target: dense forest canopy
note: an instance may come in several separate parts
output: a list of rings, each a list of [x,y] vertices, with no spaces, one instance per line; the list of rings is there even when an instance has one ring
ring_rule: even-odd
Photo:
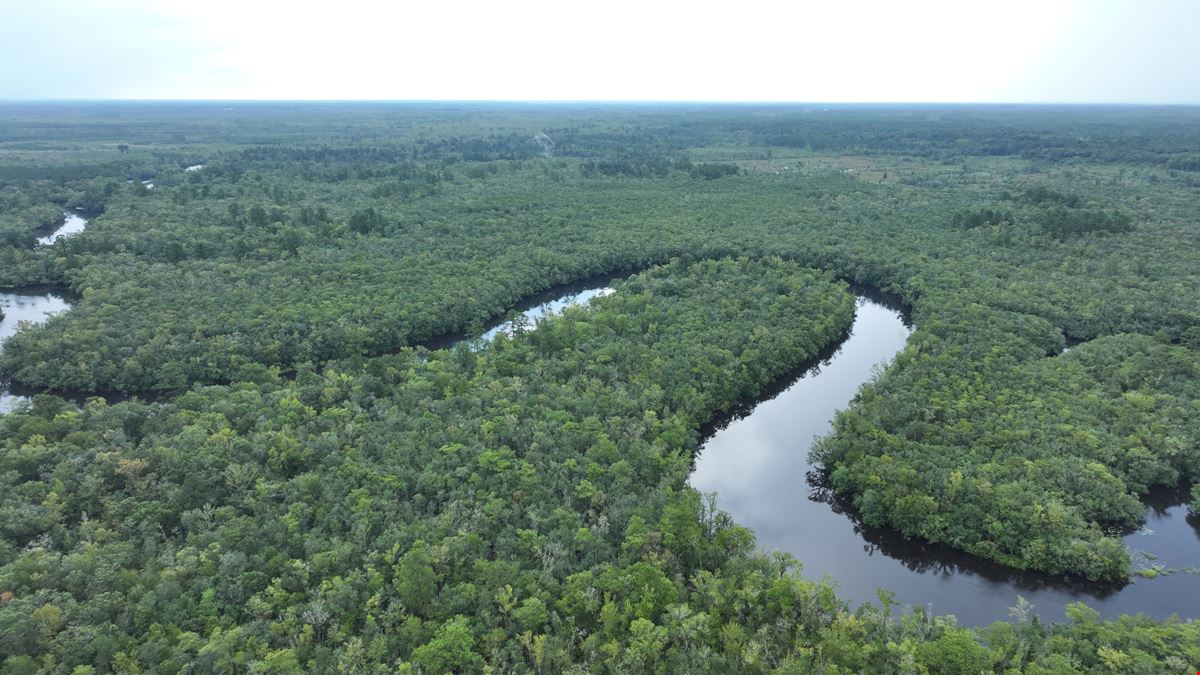
[[[75,404],[41,395],[0,422],[0,672],[363,672],[590,671],[1162,672],[1200,665],[1200,626],[1193,619],[1099,621],[1093,610],[1073,605],[1070,624],[1049,625],[1020,610],[1013,621],[971,631],[920,609],[845,605],[830,584],[809,580],[784,557],[756,553],[753,536],[684,484],[704,427],[842,337],[855,309],[845,281],[891,291],[912,307],[916,329],[904,353],[863,390],[814,452],[834,489],[873,524],[1018,568],[1109,581],[1128,578],[1131,558],[1116,535],[1143,522],[1141,497],[1154,487],[1200,484],[1200,173],[1200,109],[965,106],[560,106],[392,104],[114,104],[0,105],[0,287],[59,284],[76,299],[71,310],[8,338],[0,355],[3,376],[47,391],[138,391],[159,401]],[[597,274],[617,279],[614,294],[479,349],[426,350],[420,343],[477,328],[532,294]],[[47,246],[36,241],[67,209],[89,214],[87,230]]]

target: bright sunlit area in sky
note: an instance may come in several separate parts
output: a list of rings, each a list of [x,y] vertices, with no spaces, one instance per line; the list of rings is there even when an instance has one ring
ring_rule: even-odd
[[[1200,103],[1200,51],[1192,33],[1200,23],[1200,0],[1017,0],[970,2],[964,0],[731,2],[612,0],[606,2],[514,1],[377,2],[358,0],[313,4],[282,0],[205,0],[201,2],[156,2],[149,0],[8,0],[0,15],[0,99],[267,99],[781,101],[899,102],[1061,102]]]

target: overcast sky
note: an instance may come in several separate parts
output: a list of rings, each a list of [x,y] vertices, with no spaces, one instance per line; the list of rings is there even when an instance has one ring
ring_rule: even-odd
[[[845,0],[772,2],[745,0],[706,3],[702,0],[340,0],[317,5],[299,0],[0,0],[0,98],[312,99],[659,100],[780,101],[1200,103],[1200,0]]]

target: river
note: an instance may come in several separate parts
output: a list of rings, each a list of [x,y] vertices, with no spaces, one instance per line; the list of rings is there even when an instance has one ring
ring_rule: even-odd
[[[88,221],[79,212],[69,211],[64,211],[64,222],[47,235],[37,239],[38,243],[42,245],[51,245],[60,239],[82,232],[85,228]]]
[[[0,291],[0,310],[4,315],[0,323],[0,348],[7,338],[17,331],[21,322],[41,323],[53,313],[64,311],[70,308],[70,303],[55,289],[44,287],[33,287],[14,290]],[[26,398],[13,392],[7,382],[0,382],[0,413],[9,412],[17,402]]]
[[[0,349],[6,339],[18,330],[22,323],[42,323],[52,314],[68,310],[71,306],[60,288],[39,286],[0,290],[0,310],[3,314],[0,324]],[[64,211],[64,221],[50,233],[37,239],[40,245],[52,245],[60,239],[82,232],[87,226],[88,220],[79,211]],[[16,387],[6,382],[0,382],[0,413],[9,412],[16,403],[27,398],[24,388]]]
[[[697,456],[690,484],[701,492],[718,492],[718,506],[755,532],[761,549],[787,551],[797,558],[809,578],[829,577],[837,584],[839,595],[854,604],[877,602],[876,588],[892,589],[901,603],[927,606],[939,614],[954,614],[963,625],[982,625],[1007,618],[1021,595],[1044,620],[1062,620],[1066,603],[1081,600],[1108,617],[1141,612],[1160,619],[1174,613],[1193,618],[1200,609],[1200,575],[1179,573],[1122,584],[1105,585],[1013,570],[946,547],[907,539],[893,531],[867,527],[816,482],[806,456],[814,439],[829,432],[836,411],[847,406],[860,386],[902,349],[912,330],[902,312],[883,299],[858,295],[855,322],[847,338],[824,353],[818,363],[786,379],[761,402],[750,402],[739,411],[745,415],[714,431]],[[1147,525],[1124,539],[1132,550],[1153,553],[1165,568],[1179,568],[1200,563],[1200,524],[1187,516],[1183,490],[1158,490],[1149,496]],[[530,297],[517,308],[526,325],[611,292],[606,278],[587,280]],[[49,288],[0,293],[6,315],[0,327],[0,344],[22,321],[42,322],[49,313],[69,309],[69,302]],[[425,344],[430,348],[450,348],[461,342],[480,346],[513,327],[511,320],[497,319],[477,338],[465,335],[447,336]],[[20,397],[0,388],[0,411],[8,411]]]
[[[762,549],[789,552],[799,560],[806,578],[828,577],[837,584],[839,596],[856,605],[877,600],[876,588],[892,589],[901,603],[927,606],[939,614],[954,614],[963,625],[982,625],[1007,618],[1021,595],[1043,620],[1063,620],[1066,603],[1081,600],[1108,617],[1141,612],[1160,619],[1176,613],[1184,617],[1200,616],[1200,575],[1180,573],[1118,585],[1103,585],[1034,573],[1020,573],[943,546],[909,540],[892,531],[864,526],[853,516],[852,509],[834,499],[818,485],[807,455],[814,439],[829,432],[836,411],[847,406],[860,386],[902,349],[911,331],[900,311],[860,295],[852,332],[833,353],[803,374],[779,394],[754,406],[751,412],[712,434],[700,451],[689,483],[702,492],[718,492],[718,507],[730,513],[734,521],[753,530]],[[1200,564],[1200,528],[1186,516],[1183,491],[1160,490],[1150,495],[1147,527],[1124,538],[1130,549],[1153,553],[1166,568]]]
[[[529,328],[535,327],[538,320],[559,314],[568,307],[588,303],[592,298],[605,296],[612,293],[614,289],[607,287],[589,288],[565,294],[548,301],[538,303],[521,312],[519,319],[503,321],[487,329],[480,337],[485,342],[490,342],[502,332],[510,336],[514,333],[515,327],[518,322]]]
[[[533,328],[538,320],[561,313],[565,308],[586,303],[596,297],[602,297],[614,291],[607,284],[611,282],[612,276],[601,276],[582,280],[571,284],[564,285],[527,297],[514,308],[513,312],[517,313],[516,321],[522,323],[528,328]],[[484,346],[502,332],[512,335],[515,321],[506,317],[498,317],[485,324],[481,335],[475,336],[464,333],[444,335],[421,343],[426,349],[440,349],[453,348],[460,344]]]

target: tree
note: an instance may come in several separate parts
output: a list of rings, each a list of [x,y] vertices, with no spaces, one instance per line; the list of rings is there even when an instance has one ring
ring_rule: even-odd
[[[436,576],[432,566],[432,557],[427,543],[419,539],[396,565],[393,585],[406,611],[420,616],[427,608],[434,596]]]
[[[348,225],[351,230],[363,234],[368,234],[382,229],[386,224],[384,217],[373,208],[369,208],[364,210],[354,212],[351,216]]]
[[[412,661],[423,667],[426,673],[455,673],[460,674],[482,672],[484,663],[482,657],[473,651],[475,639],[471,632],[468,619],[462,615],[458,615],[440,627],[433,640],[415,649],[412,655]]]

